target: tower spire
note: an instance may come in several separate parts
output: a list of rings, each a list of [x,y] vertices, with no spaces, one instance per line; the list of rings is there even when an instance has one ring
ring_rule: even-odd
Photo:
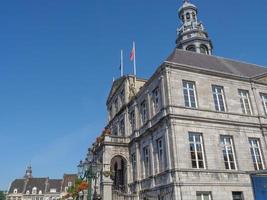
[[[204,27],[202,23],[198,20],[198,8],[193,4],[188,1],[190,0],[183,0],[183,4],[180,8],[178,12],[179,12],[179,17],[181,21],[182,25],[181,26],[177,31],[177,38],[176,40],[177,48],[195,52],[200,53],[211,55],[212,53],[213,46],[211,41],[208,37],[208,33],[206,32]]]
[[[32,178],[32,168],[30,163],[26,170],[24,177],[25,178]]]

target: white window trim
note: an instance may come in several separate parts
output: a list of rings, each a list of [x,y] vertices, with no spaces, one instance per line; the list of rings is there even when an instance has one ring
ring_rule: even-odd
[[[227,160],[228,167],[229,169],[227,170],[237,170],[237,166],[236,159],[235,150],[233,144],[233,138],[230,136],[224,135],[222,136],[223,140],[223,145],[224,145],[223,147],[226,152]],[[231,167],[229,153],[228,148],[227,148],[229,145],[227,145],[227,140],[225,139],[229,138],[230,140],[230,146],[233,154],[234,163],[235,169],[232,169]],[[225,162],[224,160],[223,158],[223,162]]]
[[[216,100],[218,105],[218,109],[220,109],[217,111],[224,112],[226,112],[226,108],[225,97],[224,90],[223,86],[213,85],[212,86],[212,91],[214,87],[215,91],[216,92],[211,91],[214,93],[212,94],[216,96]],[[224,111],[222,109],[220,104],[219,95],[222,95],[223,104],[224,108]],[[222,89],[221,90],[221,93],[218,92],[218,88]]]
[[[212,200],[212,197],[211,192],[197,192],[197,196],[200,195],[201,199],[202,200],[204,200],[204,195],[208,195],[209,199],[210,200]]]
[[[187,93],[189,106],[191,108],[198,108],[198,104],[196,96],[196,91],[195,82],[191,81],[189,81],[183,80],[183,84],[184,82],[186,83],[186,87],[183,86],[183,91],[185,88]],[[192,104],[190,96],[190,90],[191,90],[193,89],[189,88],[189,83],[192,83],[193,87],[194,99],[196,107],[192,107]]]
[[[259,164],[257,159],[256,158],[257,156],[255,150],[256,147],[259,151],[261,162],[263,170],[265,168],[262,154],[261,149],[261,147],[259,139],[255,138],[249,138],[249,144],[251,140],[253,144],[251,145],[250,143],[250,148],[252,148],[253,152],[253,153],[252,157],[253,155],[252,162],[254,157],[255,158],[256,164],[257,169],[255,170],[262,170],[260,169],[259,168]],[[254,141],[255,143],[256,141],[256,146],[253,145],[255,145]],[[254,161],[253,164],[254,166]]]
[[[252,115],[252,109],[249,96],[249,91],[240,89],[239,92],[240,98],[241,98],[245,113],[243,114]],[[248,100],[249,110],[248,112],[246,105],[245,100],[246,99]],[[245,92],[245,96],[244,94]]]
[[[206,169],[206,165],[204,152],[203,141],[202,135],[201,133],[189,132],[189,134],[192,134],[193,138],[194,151],[196,159],[197,169]],[[199,166],[199,160],[197,154],[197,148],[196,135],[199,135],[200,137],[201,148],[203,160],[203,166],[205,167],[201,168]],[[188,142],[191,144],[191,141]],[[192,162],[192,157],[191,160]]]
[[[265,113],[266,116],[267,114],[267,100],[263,97],[266,96],[267,98],[267,94],[263,93],[260,93],[261,98],[264,109]]]

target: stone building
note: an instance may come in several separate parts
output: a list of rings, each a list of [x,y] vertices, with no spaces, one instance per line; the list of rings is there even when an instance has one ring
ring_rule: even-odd
[[[57,200],[59,199],[66,194],[68,187],[70,187],[74,185],[76,178],[77,180],[77,175],[75,174],[64,174],[63,179],[51,179],[47,177],[33,177],[32,174],[32,169],[30,165],[27,169],[24,177],[20,179],[16,179],[12,182],[7,194],[6,200]]]
[[[111,133],[106,133],[92,145],[93,160],[103,164],[103,169],[99,178],[99,192],[105,200],[115,199],[118,195],[143,200],[153,199],[166,200],[231,200],[253,200],[253,194],[249,172],[257,170],[263,170],[266,166],[267,144],[267,68],[260,66],[218,57],[212,55],[213,46],[203,25],[198,20],[198,7],[185,0],[178,12],[182,25],[177,34],[176,47],[169,57],[159,66],[151,77],[147,80],[140,79],[130,75],[122,77],[114,81],[107,100],[108,120],[106,130],[111,130]]]

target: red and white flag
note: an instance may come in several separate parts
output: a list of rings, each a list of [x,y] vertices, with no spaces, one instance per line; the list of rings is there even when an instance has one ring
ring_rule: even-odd
[[[133,47],[130,54],[130,60],[133,61],[135,56],[135,47],[133,45]]]
[[[136,54],[135,50],[136,52],[135,46],[135,42],[133,42],[133,46],[130,54],[130,60],[133,61],[134,69],[134,74],[136,77]]]

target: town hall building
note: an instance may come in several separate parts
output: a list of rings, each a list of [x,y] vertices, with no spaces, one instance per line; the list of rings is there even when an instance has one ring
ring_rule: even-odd
[[[147,81],[131,75],[124,76],[114,81],[107,100],[108,122],[102,135],[92,146],[93,160],[103,164],[103,168],[97,181],[98,187],[98,192],[104,200],[119,199],[120,195],[131,199],[150,200],[154,199],[163,200],[254,200],[249,172],[262,170],[266,169],[267,143],[267,68],[256,65],[219,57],[212,55],[213,45],[203,24],[198,20],[198,8],[189,1],[185,1],[179,10],[179,15],[182,25],[177,31],[176,47],[167,59],[159,66]]]

